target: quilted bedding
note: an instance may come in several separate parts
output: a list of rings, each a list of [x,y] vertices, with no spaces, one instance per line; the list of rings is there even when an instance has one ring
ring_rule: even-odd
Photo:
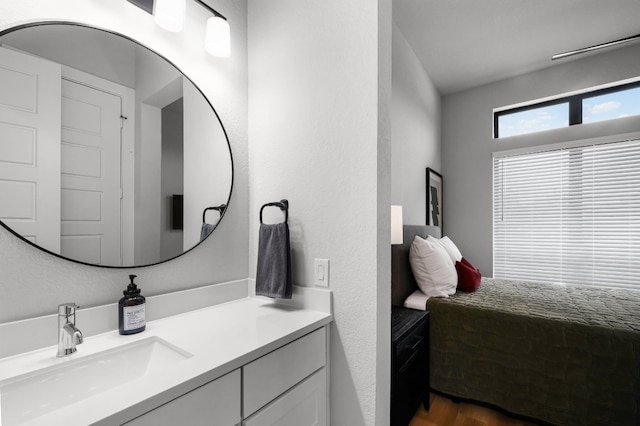
[[[446,394],[490,403],[511,412],[559,425],[640,425],[640,291],[554,285],[483,278],[480,288],[474,293],[459,293],[449,298],[430,298],[427,304],[430,316],[431,387]]]

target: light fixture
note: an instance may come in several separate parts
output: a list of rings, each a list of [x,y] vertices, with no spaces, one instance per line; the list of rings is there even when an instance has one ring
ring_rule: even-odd
[[[154,15],[156,23],[162,28],[168,31],[174,32],[178,32],[182,31],[184,25],[186,4],[186,0],[126,0],[129,2]],[[209,6],[203,0],[194,0],[214,15],[214,16],[208,19],[206,27],[205,42],[205,49],[209,54],[219,57],[230,57],[230,28],[228,22],[225,17]]]
[[[600,49],[605,48],[612,47],[621,44],[638,40],[640,40],[640,34],[632,36],[617,40],[596,45],[579,49],[558,54],[555,55],[550,59],[555,60],[560,59],[579,54],[589,52]]]
[[[392,205],[391,208],[391,245],[403,244],[403,221],[402,206]]]
[[[156,0],[154,15],[156,23],[162,28],[171,32],[178,32],[182,31],[184,24],[186,3],[185,5],[185,0]]]
[[[211,55],[219,57],[230,57],[230,28],[227,20],[220,16],[215,16],[208,18],[205,39],[205,50]]]

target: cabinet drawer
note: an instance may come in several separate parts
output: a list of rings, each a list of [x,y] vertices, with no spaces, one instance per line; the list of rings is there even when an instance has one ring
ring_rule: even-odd
[[[411,356],[421,349],[424,345],[428,345],[428,328],[428,321],[425,320],[397,342],[395,346],[394,365],[398,368],[405,364]]]
[[[246,418],[271,401],[325,365],[326,359],[326,338],[325,329],[321,328],[254,361],[243,367],[243,417]]]
[[[238,424],[241,420],[240,405],[240,371],[239,369],[200,387],[126,423],[126,426],[180,425],[185,424],[192,426],[206,425],[231,426]]]
[[[326,368],[323,368],[256,413],[244,422],[242,426],[320,426],[327,425],[327,412],[326,408],[327,388]]]

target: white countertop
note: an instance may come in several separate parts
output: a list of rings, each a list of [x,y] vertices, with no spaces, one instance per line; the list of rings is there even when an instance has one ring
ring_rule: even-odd
[[[190,353],[194,356],[182,361],[160,374],[148,375],[34,419],[29,425],[87,425],[91,424],[110,425],[123,423],[227,373],[330,322],[333,318],[328,313],[278,304],[264,298],[246,298],[146,323],[146,331],[134,335],[122,336],[115,331],[87,338],[79,345],[76,353],[64,358],[56,358],[56,346],[6,358],[0,360],[0,381],[50,366],[66,362],[153,336],[157,336]]]

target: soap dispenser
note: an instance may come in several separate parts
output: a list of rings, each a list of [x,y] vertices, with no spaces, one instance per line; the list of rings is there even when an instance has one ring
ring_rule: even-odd
[[[145,317],[145,297],[140,295],[141,291],[134,282],[136,275],[128,275],[131,281],[123,292],[124,296],[119,302],[119,333],[122,335],[134,334],[144,331],[146,326]]]

